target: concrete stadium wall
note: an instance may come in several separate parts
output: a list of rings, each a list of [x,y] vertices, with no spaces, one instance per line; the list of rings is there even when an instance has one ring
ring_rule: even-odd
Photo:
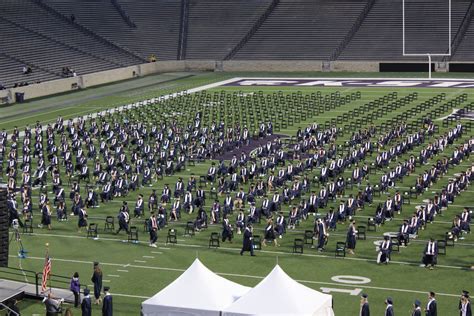
[[[4,104],[8,103],[11,98],[11,89],[7,89],[5,90],[0,90],[0,104]]]
[[[24,98],[25,100],[42,97],[65,92],[77,90],[80,88],[79,83],[82,77],[70,77],[72,78],[67,78],[49,81],[43,82],[39,84],[33,84],[28,86],[13,88],[9,89],[10,93],[10,102],[16,102],[15,97],[15,93],[18,92],[24,93]]]
[[[380,63],[378,62],[358,62],[338,61],[334,61],[336,62],[331,62],[331,71],[338,72],[378,72]]]
[[[0,91],[0,104],[5,103],[12,103],[16,102],[15,95],[16,92],[24,93],[24,99],[27,100],[45,96],[77,90],[134,78],[158,73],[171,72],[200,71],[215,71],[216,65],[216,61],[212,60],[187,60],[185,61],[164,61],[160,62],[143,64],[121,68],[73,77],[44,82],[27,86],[9,89]]]
[[[215,71],[216,67],[216,61],[212,60],[186,60],[182,61],[161,61],[157,62],[138,65],[139,72],[138,72],[140,76],[144,76],[152,74],[167,72],[175,72],[198,71]]]
[[[184,61],[164,61],[160,62],[157,62],[138,65],[139,68],[139,72],[140,76],[144,76],[163,72],[168,72],[185,71],[185,65]]]
[[[331,62],[325,61],[255,61],[233,60],[226,61],[204,60],[186,60],[182,61],[160,61],[94,73],[71,78],[67,78],[50,81],[23,87],[13,88],[0,91],[0,104],[16,102],[15,97],[15,92],[20,92],[24,93],[24,99],[27,100],[50,95],[57,94],[114,82],[158,73],[173,72],[200,71],[246,72],[319,72],[323,71],[340,72],[378,72],[381,61],[335,61]],[[447,64],[436,62],[436,71],[443,72],[449,70],[449,62]],[[386,61],[389,63],[410,63],[406,61]]]
[[[187,60],[185,61],[184,62],[186,71],[215,71],[216,69],[216,61],[214,60]]]
[[[313,71],[317,72],[322,71],[322,61],[280,61],[276,60],[272,61],[256,61],[234,60],[230,60],[228,61],[222,61],[222,71],[227,72],[266,72],[264,71],[273,72],[296,72]]]
[[[115,81],[119,81],[133,78],[138,77],[140,70],[138,65],[132,66],[99,72],[80,76],[81,79],[80,84],[80,88],[87,88],[99,85],[110,83]]]

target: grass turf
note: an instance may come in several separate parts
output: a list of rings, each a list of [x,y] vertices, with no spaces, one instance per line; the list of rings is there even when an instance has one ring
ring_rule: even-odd
[[[347,225],[338,225],[338,229],[331,234],[326,252],[321,254],[307,247],[303,255],[291,254],[292,239],[301,236],[305,229],[312,229],[312,218],[302,223],[295,231],[289,230],[281,241],[281,246],[277,248],[270,246],[257,253],[257,257],[239,256],[237,251],[241,246],[241,236],[237,235],[233,244],[222,244],[220,249],[212,250],[207,247],[210,232],[222,230],[220,226],[210,228],[192,237],[184,237],[184,224],[195,217],[185,214],[179,223],[169,224],[179,229],[178,245],[170,246],[164,245],[166,234],[165,230],[159,232],[159,248],[154,249],[147,247],[148,234],[143,232],[141,220],[133,222],[140,228],[141,245],[125,244],[120,241],[126,237],[100,232],[100,239],[96,241],[85,238],[85,233],[77,233],[75,219],[65,222],[53,222],[53,231],[35,229],[35,234],[22,238],[29,257],[21,262],[23,269],[41,271],[44,259],[44,244],[49,241],[54,274],[69,275],[78,270],[83,284],[89,284],[93,260],[102,262],[105,280],[115,294],[114,303],[116,315],[137,315],[142,301],[151,296],[175,279],[198,256],[210,269],[244,285],[253,286],[270,271],[277,261],[290,276],[313,288],[327,287],[348,290],[360,289],[369,294],[372,312],[380,315],[384,309],[383,300],[388,296],[393,296],[397,313],[408,313],[415,298],[426,300],[426,292],[432,290],[441,294],[438,296],[440,315],[456,315],[458,296],[462,289],[472,289],[473,272],[466,269],[473,264],[474,244],[471,234],[448,250],[448,256],[439,256],[439,267],[432,272],[419,267],[424,242],[430,237],[441,238],[449,228],[453,216],[461,211],[463,206],[473,206],[472,187],[459,196],[443,217],[439,217],[411,245],[392,256],[393,262],[387,266],[375,265],[376,250],[373,241],[381,239],[382,232],[399,230],[401,215],[394,221],[388,223],[375,233],[369,231],[367,240],[358,242],[355,256],[349,256],[344,259],[334,258],[333,250],[337,241],[344,241]],[[20,114],[15,122],[0,120],[1,126],[10,129],[15,125],[22,126],[36,122],[52,122],[64,110],[66,118],[157,95],[222,80],[243,74],[199,74],[193,77],[143,88],[134,88],[125,92],[72,105],[66,109],[53,112],[38,105],[39,111],[20,121],[24,114]],[[448,100],[462,93],[468,93],[471,101],[474,94],[467,89],[432,89],[360,88],[362,99],[341,110],[350,110],[392,91],[396,91],[402,96],[414,91],[420,93],[416,104],[444,91]],[[359,297],[339,292],[333,292],[336,315],[356,315],[359,309]],[[103,229],[103,219],[107,215],[116,216],[122,200],[128,200],[133,204],[136,194],[132,192],[125,198],[119,198],[96,209],[90,210],[91,222],[97,222]],[[160,193],[164,183],[174,184],[178,175],[186,179],[190,173],[205,174],[209,165],[208,161],[189,170],[154,183],[153,187]],[[372,280],[369,284],[348,285],[335,282],[330,278],[337,275],[351,275],[367,277]],[[330,111],[312,119],[282,130],[281,134],[294,135],[298,126],[305,126],[313,121],[321,123],[341,113]],[[404,215],[410,214],[415,205],[432,195],[448,182],[444,177],[427,192],[404,208]],[[288,87],[242,88],[226,87],[224,91],[237,91],[252,92],[258,90],[268,93],[279,91],[286,93],[296,92],[295,88]],[[42,304],[26,300],[21,306],[25,314],[43,313]],[[343,94],[350,93],[356,89],[299,88],[304,94],[319,90],[324,94],[339,91]],[[359,223],[365,222],[367,217],[374,215],[375,203],[373,207],[367,207],[356,215]],[[14,242],[10,246],[11,256],[10,267],[18,267],[19,262],[15,255],[18,246]],[[449,175],[466,169],[472,162],[472,158],[449,171]],[[409,187],[415,182],[415,174],[406,178],[400,186]],[[272,74],[276,76],[298,76],[313,77],[321,74]],[[404,110],[399,110],[384,116],[380,121],[386,120]],[[152,188],[143,188],[139,191],[147,197]],[[372,182],[378,182],[380,175],[370,177]],[[261,232],[264,224],[256,226],[255,230]],[[94,96],[97,91],[91,90],[85,94]],[[412,153],[418,153],[423,146],[415,149]],[[52,286],[65,286],[58,282]],[[417,174],[425,169],[417,168]],[[51,97],[64,99],[68,96]],[[462,139],[467,140],[468,132]],[[214,88],[218,92],[224,88]],[[445,152],[451,153],[452,147]]]

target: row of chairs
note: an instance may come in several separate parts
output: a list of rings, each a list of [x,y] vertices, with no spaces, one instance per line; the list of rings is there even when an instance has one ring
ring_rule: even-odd
[[[404,112],[381,123],[378,127],[383,129],[392,128],[397,125],[401,121],[407,122],[408,119],[414,117],[432,107],[445,99],[445,93],[440,94],[404,111]],[[356,120],[355,124],[350,124],[343,128],[351,130],[361,125],[373,124],[375,120],[377,120],[382,117],[387,113],[401,108],[406,106],[417,100],[417,94],[415,93],[409,95],[402,99],[400,99],[390,105],[377,110],[373,113],[370,113],[358,121]],[[411,122],[409,128],[410,131],[421,125],[419,125]]]
[[[188,124],[194,122],[196,112],[202,112],[202,122],[218,121],[218,119],[238,121],[242,125],[245,123],[252,128],[257,126],[255,121],[262,121],[271,118],[274,122],[275,129],[279,127],[280,120],[283,128],[296,122],[304,120],[325,110],[327,111],[346,104],[355,100],[360,99],[361,95],[359,91],[350,95],[342,96],[337,92],[328,96],[323,97],[309,96],[286,96],[268,97],[260,96],[240,98],[227,98],[222,96],[218,98],[196,98],[188,95],[181,97],[166,100],[156,104],[151,104],[139,110],[135,109],[126,110],[127,113],[121,114],[117,111],[110,115],[118,119],[125,114],[133,120],[146,121],[152,120],[157,121],[167,121],[170,117],[169,113],[180,112],[180,120]],[[206,102],[213,102],[211,106],[205,106]],[[183,114],[183,108],[187,110]]]

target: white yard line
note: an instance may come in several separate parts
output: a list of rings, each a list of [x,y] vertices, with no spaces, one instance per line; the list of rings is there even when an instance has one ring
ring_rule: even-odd
[[[392,288],[369,286],[365,285],[362,287],[369,289],[374,289],[388,291],[393,291],[411,293],[426,293],[426,291],[412,290],[406,289]],[[146,269],[167,271],[180,272],[184,272],[186,269],[180,269],[163,267],[151,266],[146,266],[130,265],[130,267],[141,269]],[[315,284],[328,285],[348,287],[353,287],[353,285],[347,284],[327,282],[316,281],[308,280],[295,280],[302,283]],[[260,276],[243,274],[223,273],[215,272],[219,275],[223,276],[242,277],[254,279],[263,279],[264,277]],[[84,263],[88,264],[91,262],[70,259],[66,259],[52,258],[54,260],[63,262],[78,263]],[[106,266],[123,266],[123,264],[101,262],[101,265]],[[128,297],[145,298],[149,297],[138,296],[123,294],[122,295],[114,293],[114,295]],[[454,297],[458,297],[458,294],[440,293],[436,295]],[[30,259],[39,260],[45,260],[41,257],[29,257]],[[11,255],[10,257],[16,257]]]
[[[49,237],[53,237],[83,239],[88,239],[87,237],[81,236],[59,235],[61,234],[43,234],[33,233],[31,234],[24,234],[27,235],[38,236]],[[205,245],[185,244],[176,244],[177,246],[196,247],[202,247],[206,248],[206,246]],[[117,241],[115,242],[122,241],[117,239],[111,238],[102,238],[99,240],[108,241]],[[456,243],[456,245],[459,245],[474,246],[474,244],[468,243]],[[158,249],[166,250],[170,250],[171,248],[162,247],[158,247]],[[429,240],[420,239],[416,240],[422,242],[426,242]],[[367,218],[369,216],[354,216],[357,217],[363,217]],[[147,244],[147,242],[141,242],[141,244]],[[166,242],[161,244],[166,245]]]

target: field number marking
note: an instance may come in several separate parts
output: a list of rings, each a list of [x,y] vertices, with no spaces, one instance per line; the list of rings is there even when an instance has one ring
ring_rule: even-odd
[[[331,279],[332,281],[340,283],[349,284],[367,284],[371,282],[371,279],[364,277],[358,276],[344,275],[341,275],[337,276],[333,276]]]
[[[331,277],[331,280],[335,282],[344,284],[344,285],[348,284],[359,285],[363,284],[367,284],[371,282],[371,279],[365,277],[348,275],[337,275],[339,276],[335,276]],[[362,288],[346,289],[322,287],[320,288],[323,293],[331,293],[333,292],[349,294],[349,295],[354,296],[360,295],[361,291],[362,293]]]

